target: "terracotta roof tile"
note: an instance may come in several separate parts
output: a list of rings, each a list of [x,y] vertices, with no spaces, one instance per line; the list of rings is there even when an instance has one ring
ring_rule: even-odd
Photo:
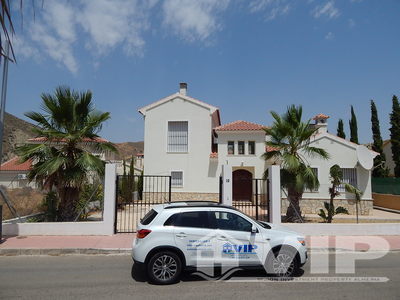
[[[260,131],[267,127],[262,125],[250,122],[239,120],[227,124],[216,127],[215,130],[220,131]]]
[[[265,149],[266,152],[269,152],[279,150],[279,148],[270,146],[266,146]]]
[[[218,153],[217,152],[213,152],[210,154],[210,158],[218,158]]]
[[[0,166],[0,171],[28,171],[30,170],[32,165],[32,161],[31,160],[25,161],[27,162],[21,163],[19,161],[20,157],[15,157],[4,163]]]
[[[330,118],[329,116],[321,113],[322,114],[318,114],[312,118],[314,119],[312,120],[322,119],[326,119]]]

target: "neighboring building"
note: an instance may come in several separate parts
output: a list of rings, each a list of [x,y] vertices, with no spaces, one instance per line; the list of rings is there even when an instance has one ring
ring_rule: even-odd
[[[27,187],[36,187],[36,182],[28,182],[27,175],[32,166],[32,162],[28,161],[24,163],[19,163],[19,157],[15,157],[10,160],[2,164],[0,168],[0,184],[10,189],[20,188]],[[102,138],[97,138],[95,139],[85,139],[83,143],[86,150],[97,156],[101,159],[107,161],[111,161],[118,164],[119,162],[122,167],[122,161],[118,161],[114,160],[114,153],[101,151],[96,147],[96,143],[104,143],[109,141]],[[28,139],[28,143],[39,144],[44,142],[47,138],[40,137]],[[53,141],[54,145],[61,144],[64,142],[61,140],[54,143]],[[140,174],[139,169],[136,173]]]
[[[35,183],[33,182],[30,183],[27,178],[27,173],[30,171],[32,164],[31,160],[23,163],[19,163],[19,157],[15,157],[3,163],[0,167],[0,185],[10,189],[29,187],[35,188]]]
[[[309,191],[303,194],[303,198],[301,204],[303,213],[318,213],[321,205],[318,200],[323,200],[327,201],[330,197],[329,190],[331,186],[329,174],[332,166],[336,164],[342,168],[343,174],[343,181],[356,187],[363,192],[360,208],[362,214],[368,214],[372,213],[373,203],[371,188],[371,171],[366,169],[360,164],[357,149],[364,146],[356,144],[332,134],[327,131],[327,120],[329,116],[319,114],[312,119],[316,122],[312,125],[318,128],[317,133],[312,137],[310,145],[324,149],[330,154],[330,159],[326,160],[318,158],[312,158],[305,156],[310,165],[317,174],[320,184],[319,190]],[[355,213],[355,206],[353,204],[354,195],[347,193],[343,185],[339,187],[340,195],[335,198],[335,205],[347,207],[350,213]],[[371,150],[366,150],[370,154],[369,158],[372,164],[373,159],[378,153]],[[284,201],[282,206],[287,207],[288,203]]]
[[[386,160],[385,165],[389,170],[389,176],[395,177],[394,176],[394,172],[395,164],[393,160],[392,149],[392,145],[391,140],[385,140],[383,143],[383,153],[385,154]]]
[[[144,152],[145,158],[144,175],[170,175],[172,179],[172,200],[217,200],[219,193],[219,180],[223,163],[232,166],[233,190],[233,200],[250,201],[254,192],[251,179],[262,178],[265,170],[271,162],[267,162],[262,158],[262,154],[269,150],[264,143],[269,138],[264,131],[265,126],[245,121],[236,121],[225,125],[221,125],[219,109],[187,95],[187,87],[186,83],[181,83],[179,92],[139,109],[140,113],[144,116]],[[328,151],[331,156],[330,160],[307,159],[316,172],[321,183],[321,187],[316,191],[304,193],[302,204],[302,213],[317,213],[323,206],[322,201],[329,201],[329,168],[336,163],[343,168],[345,181],[356,185],[363,193],[363,213],[368,214],[372,208],[370,171],[362,168],[358,162],[357,150],[360,146],[338,137],[327,132],[327,122],[328,116],[320,114],[314,118],[318,132],[312,139],[311,143]],[[352,211],[353,196],[343,192],[337,203],[348,208]],[[368,160],[372,161],[377,153],[367,150]],[[283,212],[287,204],[283,198]]]

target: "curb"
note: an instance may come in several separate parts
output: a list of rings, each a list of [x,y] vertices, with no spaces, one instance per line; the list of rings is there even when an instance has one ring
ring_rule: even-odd
[[[51,256],[74,255],[128,255],[132,252],[130,248],[81,248],[49,248],[45,249],[35,248],[19,248],[11,249],[0,248],[0,256],[22,256],[20,255],[29,256]]]
[[[0,257],[3,256],[54,256],[77,255],[131,255],[131,248],[48,248],[44,249],[36,248],[0,248]],[[311,254],[316,253],[327,253],[331,254],[338,253],[355,253],[378,252],[387,252],[383,250],[354,250],[338,248],[308,248],[308,252]],[[389,250],[389,252],[400,252],[400,249],[392,249],[394,250]]]

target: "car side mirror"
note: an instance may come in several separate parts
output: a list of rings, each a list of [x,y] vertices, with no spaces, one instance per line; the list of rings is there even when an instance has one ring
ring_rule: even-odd
[[[253,225],[251,229],[251,233],[257,233],[258,231],[257,227]]]

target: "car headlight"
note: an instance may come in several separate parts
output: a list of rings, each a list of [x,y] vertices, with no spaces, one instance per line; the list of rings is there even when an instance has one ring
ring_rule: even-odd
[[[303,246],[305,246],[306,245],[305,238],[297,238],[298,242]]]

